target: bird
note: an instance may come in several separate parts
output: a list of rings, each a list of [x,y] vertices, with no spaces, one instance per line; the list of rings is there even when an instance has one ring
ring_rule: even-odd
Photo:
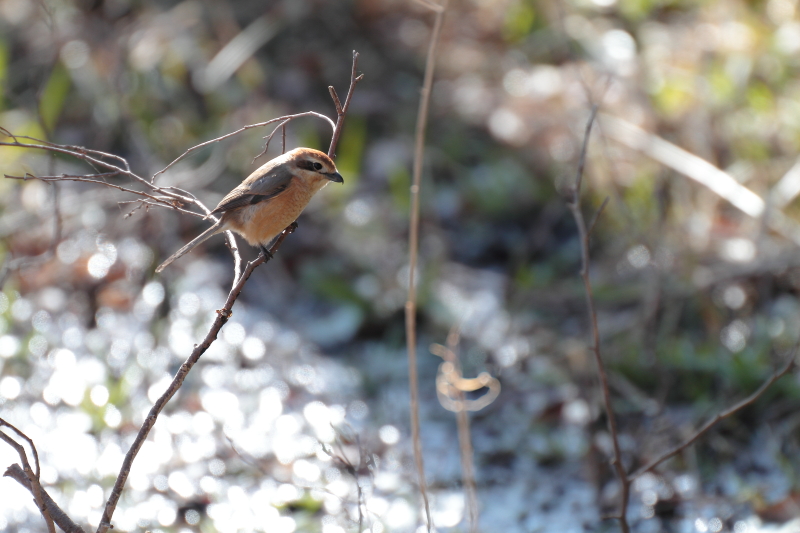
[[[303,147],[292,150],[272,159],[257,169],[222,199],[213,211],[206,216],[220,215],[215,224],[177,251],[156,268],[157,273],[215,234],[230,230],[242,236],[250,245],[259,247],[271,258],[267,245],[287,227],[295,221],[315,194],[330,182],[343,183],[343,179],[331,157],[318,150]]]

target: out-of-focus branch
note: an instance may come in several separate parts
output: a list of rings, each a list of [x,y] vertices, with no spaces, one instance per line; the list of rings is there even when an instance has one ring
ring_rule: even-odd
[[[600,124],[605,134],[628,147],[641,152],[662,164],[684,175],[706,187],[744,213],[754,218],[763,217],[767,209],[767,204],[760,196],[737,181],[734,177],[701,158],[668,141],[618,117],[604,114],[600,118]],[[780,209],[782,205],[782,198],[793,197],[795,175],[798,171],[793,169],[788,175],[788,181],[781,180],[782,187],[776,187],[776,200],[765,221],[769,228],[800,246],[800,224],[785,215]]]
[[[53,520],[47,507],[43,495],[44,489],[41,487],[39,479],[40,469],[38,453],[32,440],[21,431],[0,417],[0,428],[6,427],[13,431],[18,437],[24,440],[28,443],[32,450],[37,471],[33,471],[28,460],[24,447],[0,429],[0,440],[4,441],[12,447],[19,454],[23,472],[29,484],[29,489],[34,496],[34,500],[42,515],[47,525],[48,533],[55,533],[55,528]]]
[[[792,349],[783,366],[771,375],[756,391],[732,406],[720,412],[706,422],[702,427],[681,443],[664,452],[628,476],[629,483],[633,481],[638,477],[654,468],[663,462],[681,452],[700,438],[720,421],[731,416],[746,407],[752,404],[760,397],[777,381],[793,369],[797,363],[796,359],[800,340]]]
[[[12,258],[7,255],[0,270],[0,289],[5,286],[5,283],[12,272],[36,266],[45,263],[54,257],[58,246],[61,242],[62,230],[62,220],[58,184],[52,183],[53,201],[53,234],[50,244],[46,250],[40,254],[32,257],[24,257]]]
[[[358,531],[363,531],[364,513],[366,506],[363,487],[359,479],[363,473],[367,473],[371,474],[375,464],[372,457],[361,443],[359,436],[353,432],[353,436],[347,436],[337,429],[335,443],[338,450],[338,454],[323,444],[322,449],[330,458],[334,460],[336,466],[343,470],[354,479],[356,485],[357,493]],[[350,459],[345,451],[343,444],[344,442],[356,445],[358,452],[358,463],[356,464]]]
[[[420,432],[419,407],[419,392],[416,350],[417,337],[416,326],[416,316],[417,298],[415,274],[418,261],[420,204],[419,195],[421,184],[426,128],[435,67],[436,52],[445,12],[449,0],[442,0],[437,9],[430,6],[436,13],[432,34],[427,53],[426,65],[416,125],[413,170],[413,182],[410,188],[411,205],[410,210],[409,249],[409,276],[407,300],[405,307],[406,336],[409,371],[410,411],[413,448],[421,495],[423,499],[427,522],[427,528],[430,533],[433,527],[426,484]]]
[[[626,474],[619,442],[618,431],[615,415],[612,408],[611,398],[606,370],[601,356],[599,332],[590,276],[590,233],[589,228],[593,228],[600,211],[604,208],[607,202],[603,202],[597,214],[593,218],[591,225],[587,226],[580,205],[580,193],[588,146],[592,128],[597,114],[598,106],[593,106],[586,127],[581,151],[578,163],[577,174],[574,187],[567,192],[567,203],[578,227],[582,265],[580,274],[584,284],[587,310],[590,323],[592,340],[592,352],[594,356],[601,388],[604,405],[606,412],[608,427],[612,439],[614,455],[613,465],[620,484],[620,492],[619,513],[616,517],[619,521],[622,533],[629,533],[630,530],[626,515],[630,488],[630,482]]]

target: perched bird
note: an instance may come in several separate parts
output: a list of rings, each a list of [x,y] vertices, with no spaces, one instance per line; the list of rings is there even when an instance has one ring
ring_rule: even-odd
[[[271,160],[260,167],[221,200],[211,214],[221,215],[216,223],[182,248],[157,267],[156,272],[160,272],[167,266],[213,235],[230,230],[240,234],[249,244],[260,247],[268,254],[267,245],[290,224],[295,221],[314,195],[329,182],[343,183],[343,179],[332,160],[323,152],[308,148],[297,148]]]

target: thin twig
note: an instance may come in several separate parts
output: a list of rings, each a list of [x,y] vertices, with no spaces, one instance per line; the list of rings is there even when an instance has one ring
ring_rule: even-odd
[[[417,301],[415,273],[418,261],[420,205],[419,195],[421,184],[426,128],[435,67],[436,52],[445,12],[449,0],[443,0],[440,10],[436,10],[434,25],[427,53],[426,65],[416,125],[413,170],[413,182],[410,188],[411,205],[410,210],[409,249],[409,277],[407,301],[405,307],[406,335],[409,373],[410,411],[412,438],[415,461],[421,494],[423,499],[427,523],[427,529],[430,533],[433,527],[426,484],[420,430],[419,407],[419,389],[416,350],[417,337],[416,324],[416,307]]]
[[[339,140],[341,133],[344,119],[351,103],[351,99],[357,83],[363,79],[364,75],[357,75],[357,67],[359,54],[354,49],[353,54],[350,83],[344,105],[342,106],[337,94],[333,86],[329,86],[329,90],[335,105],[337,113],[337,119],[328,153],[328,155],[331,159],[335,159],[335,150]]]
[[[14,142],[0,142],[0,146],[18,147],[22,148],[37,149],[73,156],[84,161],[94,168],[101,167],[111,171],[115,171],[130,178],[146,187],[160,192],[165,195],[187,203],[192,201],[180,194],[177,194],[158,187],[128,169],[127,161],[124,168],[89,155],[90,153],[99,154],[103,154],[97,157],[109,157],[111,155],[80,147],[65,145],[60,145],[25,136],[18,137],[33,140],[36,144],[21,143],[14,138]],[[119,159],[119,155],[114,157]]]
[[[21,431],[0,417],[0,428],[7,427],[17,434],[18,437],[24,440],[30,445],[35,460],[36,468],[36,472],[33,471],[28,460],[24,447],[4,432],[0,430],[0,440],[4,441],[17,451],[21,461],[23,471],[26,476],[29,483],[31,492],[34,496],[34,500],[44,519],[49,533],[55,533],[55,525],[46,505],[43,495],[44,489],[40,486],[39,476],[40,470],[39,466],[38,453],[32,440]]]
[[[286,152],[285,151],[285,126],[290,122],[290,118],[277,125],[270,134],[264,137],[265,141],[264,147],[260,153],[253,158],[252,163],[267,153],[271,141],[277,131],[281,129],[284,131],[283,142],[283,149],[282,153]]]
[[[671,448],[635,471],[628,476],[628,481],[632,482],[638,477],[654,468],[663,462],[684,450],[722,420],[733,415],[742,409],[752,404],[777,381],[795,367],[797,354],[800,341],[798,341],[787,358],[783,366],[769,377],[756,391],[732,406],[720,412],[710,419],[693,434],[683,442]]]
[[[593,217],[588,225],[587,230],[587,235],[591,235],[593,231],[595,225],[600,216],[607,205],[610,199],[611,198],[607,196],[601,204]]]
[[[155,178],[162,174],[168,170],[191,153],[211,144],[224,140],[239,134],[247,130],[265,126],[276,122],[293,120],[297,118],[308,116],[313,116],[319,118],[328,122],[335,132],[336,125],[329,117],[312,111],[302,113],[277,117],[264,122],[257,123],[244,126],[232,132],[199,144],[188,149],[164,168],[155,173],[151,178],[151,182],[154,182]]]
[[[49,183],[54,183],[60,181],[71,181],[101,185],[131,194],[144,197],[149,199],[156,205],[172,209],[195,216],[204,217],[205,215],[186,210],[177,205],[174,197],[164,198],[104,181],[95,179],[89,179],[89,175],[85,176],[64,174],[57,176],[39,176],[27,174],[24,176],[17,176],[4,174],[4,178],[26,181],[30,179],[34,179]],[[104,174],[98,176],[120,175],[120,171]],[[186,198],[186,203],[196,203],[190,199]]]
[[[597,106],[593,106],[586,127],[578,165],[577,175],[574,187],[568,200],[568,204],[578,227],[582,265],[580,274],[584,284],[587,310],[591,326],[592,346],[592,352],[595,360],[607,417],[608,428],[612,438],[614,457],[612,463],[621,486],[618,518],[622,533],[629,533],[629,526],[626,515],[630,488],[630,482],[626,474],[619,442],[618,431],[615,415],[613,411],[607,375],[600,351],[600,338],[589,270],[590,260],[589,245],[590,235],[580,205],[580,195],[582,179],[591,131],[597,112]],[[598,212],[602,210],[606,203],[605,201]],[[591,227],[595,226],[593,221]]]

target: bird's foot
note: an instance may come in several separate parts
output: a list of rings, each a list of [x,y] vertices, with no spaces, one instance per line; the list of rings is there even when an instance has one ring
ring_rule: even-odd
[[[274,256],[265,245],[260,245],[261,249],[265,256],[265,260],[270,260],[274,258]]]

